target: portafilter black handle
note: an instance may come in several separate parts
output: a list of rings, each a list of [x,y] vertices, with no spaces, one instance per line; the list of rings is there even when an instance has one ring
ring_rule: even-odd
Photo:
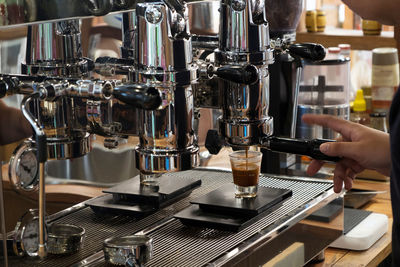
[[[289,46],[288,51],[291,56],[295,58],[299,58],[312,61],[319,61],[324,59],[326,54],[325,49],[322,45],[313,43],[298,43]]]
[[[135,107],[147,110],[154,110],[158,108],[162,103],[162,99],[159,90],[153,87],[148,87],[143,85],[133,84],[125,85],[116,86],[113,91],[113,94],[115,98],[125,103]]]
[[[238,66],[230,65],[226,65],[228,66],[223,66],[218,68],[215,70],[210,70],[211,74],[214,74],[220,78],[226,80],[237,83],[249,85],[254,83],[258,81],[258,69],[254,65]]]
[[[309,156],[315,159],[320,160],[336,162],[342,159],[339,157],[334,157],[328,156],[322,153],[319,148],[321,144],[328,142],[335,142],[334,140],[320,139],[304,140],[300,139],[296,139],[277,137],[268,137],[263,141],[263,145],[267,148],[273,151],[280,152],[303,155]]]

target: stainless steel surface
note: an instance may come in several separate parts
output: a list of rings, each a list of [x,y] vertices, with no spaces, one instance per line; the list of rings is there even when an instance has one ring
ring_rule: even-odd
[[[42,259],[44,259],[47,255],[47,237],[45,216],[46,210],[46,205],[45,184],[45,169],[44,162],[39,162],[39,218],[38,216],[39,224],[39,233],[38,231],[39,239],[38,256]]]
[[[75,158],[83,156],[90,152],[91,148],[91,141],[89,133],[84,133],[84,136],[80,136],[78,135],[73,138],[69,137],[65,139],[49,138],[47,142],[47,150],[49,159],[54,159],[61,160]]]
[[[202,186],[194,190],[191,195],[144,218],[138,219],[122,215],[118,216],[96,215],[88,208],[77,207],[75,212],[64,214],[54,221],[58,223],[79,224],[87,230],[87,239],[85,245],[79,253],[64,258],[51,258],[38,262],[37,265],[50,266],[83,266],[89,262],[94,262],[94,266],[100,266],[104,264],[102,249],[104,240],[110,237],[130,235],[138,233],[148,235],[154,241],[154,255],[147,266],[203,266],[209,263],[215,266],[232,266],[232,261],[237,263],[246,258],[259,259],[257,263],[277,253],[293,242],[289,237],[305,243],[308,248],[305,258],[311,258],[320,252],[328,243],[341,234],[343,223],[341,215],[331,224],[321,224],[321,228],[315,228],[307,220],[303,220],[309,214],[338,197],[333,191],[333,185],[331,181],[318,180],[305,178],[277,177],[262,175],[260,179],[260,185],[265,186],[291,189],[294,195],[278,209],[266,215],[255,223],[237,233],[203,228],[186,227],[171,216],[189,205],[191,200],[207,193],[232,180],[231,173],[218,171],[192,170],[183,172],[164,174],[168,176],[172,175],[184,179],[191,177],[198,177],[202,179]],[[253,257],[250,256],[260,250],[264,251],[261,256]],[[25,261],[19,261],[22,267]],[[32,264],[28,260],[25,264]]]
[[[129,179],[139,174],[139,170],[135,166],[135,147],[128,145],[124,145],[114,149],[109,149],[105,148],[97,141],[92,144],[92,149],[89,153],[82,157],[63,160],[54,160],[46,162],[46,182],[56,184],[62,183],[67,184],[84,184],[102,187],[109,187],[121,182]]]
[[[130,235],[132,236],[114,237],[109,238],[104,241],[103,249],[105,260],[108,263],[116,265],[131,266],[143,266],[151,259],[153,251],[153,240],[145,235]]]
[[[221,1],[220,14],[219,47],[215,52],[215,61],[216,67],[225,66],[243,66],[249,64],[254,65],[258,71],[258,82],[253,84],[247,85],[225,80],[218,78],[218,87],[221,93],[223,115],[220,121],[220,132],[229,144],[242,146],[257,145],[262,135],[272,135],[272,118],[268,117],[269,97],[269,78],[268,65],[273,61],[273,57],[270,52],[270,42],[269,38],[268,25],[265,19],[265,13],[263,2],[248,0],[238,0],[234,1]],[[260,130],[249,132],[250,128]]]
[[[48,233],[47,250],[49,254],[58,254],[56,255],[65,254],[69,254],[77,252],[81,247],[83,243],[85,234],[85,229],[81,227],[73,225],[65,224],[53,224],[49,226]]]
[[[220,25],[219,15],[220,1],[216,0],[212,0],[210,1],[200,1],[188,2],[187,4],[189,19],[189,25],[191,34],[203,36],[217,36],[219,32],[219,23]]]
[[[137,1],[127,0],[64,0],[34,0],[24,1],[2,0],[3,11],[0,15],[0,26],[4,27],[8,26],[28,24],[35,24],[39,22],[43,22],[63,20],[67,18],[86,17],[104,15],[112,11],[120,11],[132,9]]]
[[[124,43],[123,51],[127,52],[126,57],[133,57],[135,66],[129,78],[133,82],[157,88],[162,92],[163,98],[162,107],[154,111],[138,110],[138,132],[140,139],[140,143],[137,148],[137,166],[143,174],[148,174],[191,169],[199,164],[197,143],[195,139],[193,128],[193,115],[194,111],[193,94],[191,84],[196,78],[196,68],[192,63],[192,49],[187,18],[181,16],[182,11],[187,17],[187,10],[183,9],[179,12],[160,2],[137,4],[135,12],[123,16]]]
[[[300,86],[302,71],[302,66],[298,66],[296,69],[296,81],[293,99],[292,118],[290,134],[290,138],[295,138],[296,136],[297,115],[298,107],[298,98],[299,94]]]

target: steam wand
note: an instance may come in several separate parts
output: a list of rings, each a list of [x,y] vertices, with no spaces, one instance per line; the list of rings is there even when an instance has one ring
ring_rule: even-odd
[[[46,137],[45,133],[38,123],[37,119],[33,116],[29,110],[29,105],[33,99],[39,99],[43,98],[43,94],[40,92],[35,92],[30,95],[25,97],[24,98],[21,103],[21,109],[25,118],[29,121],[35,133],[36,137],[37,152],[37,156],[39,164],[39,237],[38,256],[43,259],[47,254],[46,245],[47,237],[45,221],[45,163],[47,159],[47,150]]]

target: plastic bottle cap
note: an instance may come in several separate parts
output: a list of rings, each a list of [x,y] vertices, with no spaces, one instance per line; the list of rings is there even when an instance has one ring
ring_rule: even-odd
[[[365,112],[366,110],[366,102],[364,98],[363,91],[364,90],[359,89],[357,91],[353,106],[353,110],[356,112]]]

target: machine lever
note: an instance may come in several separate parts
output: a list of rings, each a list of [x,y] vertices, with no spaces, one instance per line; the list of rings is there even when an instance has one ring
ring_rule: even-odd
[[[236,66],[228,65],[229,66],[224,66],[219,68],[215,71],[210,71],[212,75],[213,74],[217,75],[219,78],[233,82],[247,85],[255,83],[258,81],[258,69],[253,65],[240,66]]]
[[[128,85],[121,85],[114,88],[113,94],[115,98],[125,103],[133,106],[139,108],[147,110],[155,110],[161,105],[162,101],[160,93],[156,88],[135,84],[130,84]]]
[[[215,155],[219,153],[220,149],[221,150],[225,143],[223,139],[219,134],[217,130],[209,129],[211,130],[208,130],[205,143],[205,146],[211,154]]]
[[[263,146],[269,149],[274,151],[281,152],[296,154],[309,156],[315,159],[320,160],[336,162],[342,159],[339,157],[334,157],[328,156],[322,153],[319,148],[322,143],[329,142],[335,142],[334,140],[320,139],[304,140],[300,139],[296,139],[277,137],[267,137],[263,142]]]
[[[315,61],[319,61],[324,59],[326,54],[325,49],[322,45],[313,43],[297,43],[299,44],[294,44],[289,46],[288,51],[291,56],[295,58],[301,58],[307,60]]]

